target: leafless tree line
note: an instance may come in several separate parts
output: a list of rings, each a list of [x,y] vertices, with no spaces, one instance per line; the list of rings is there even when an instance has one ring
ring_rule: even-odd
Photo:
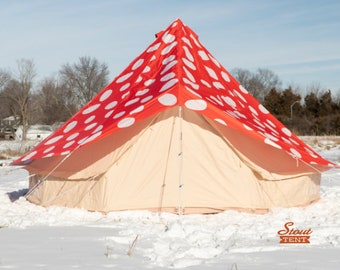
[[[19,116],[23,129],[23,138],[25,138],[27,129],[31,124],[52,124],[66,121],[97,94],[108,82],[108,68],[105,63],[101,63],[94,57],[80,57],[77,63],[62,65],[57,76],[43,79],[40,83],[36,84],[36,68],[32,59],[22,59],[17,61],[17,68],[15,72],[0,68],[0,119],[12,115]],[[266,69],[259,69],[254,72],[244,69],[236,68],[231,71],[232,75],[262,104],[281,121],[290,128],[301,134],[315,134],[334,133],[340,135],[340,97],[333,97],[330,90],[323,90],[319,85],[312,85],[305,91],[309,94],[302,98],[300,89],[296,87],[281,88],[282,83],[277,75],[273,71]]]
[[[33,59],[21,59],[17,61],[17,68],[14,72],[0,68],[0,119],[12,115],[18,116],[23,129],[23,137],[25,140],[27,129],[29,125],[38,123],[43,124],[52,124],[56,122],[62,122],[67,120],[96,95],[108,82],[108,67],[105,63],[101,63],[95,58],[84,56],[86,57],[80,57],[78,62],[73,64],[66,64],[62,66],[56,78],[47,78],[35,86],[36,70]]]

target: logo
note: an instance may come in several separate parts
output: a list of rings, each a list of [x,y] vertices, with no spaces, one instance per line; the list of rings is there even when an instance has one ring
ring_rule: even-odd
[[[280,239],[280,244],[310,244],[310,236],[312,232],[312,228],[306,229],[296,229],[292,226],[294,226],[294,222],[286,222],[284,225],[284,229],[278,231],[277,234],[279,235]]]

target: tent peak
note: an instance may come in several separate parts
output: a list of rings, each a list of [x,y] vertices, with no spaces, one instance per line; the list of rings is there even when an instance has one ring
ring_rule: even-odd
[[[285,152],[296,159],[300,159],[312,165],[320,165],[325,167],[334,165],[321,157],[307,146],[272,115],[224,68],[200,42],[196,33],[179,19],[177,19],[165,29],[157,34],[155,40],[135,59],[107,86],[85,106],[54,133],[25,155],[14,162],[14,164],[22,164],[31,160],[59,156],[66,156],[89,144],[102,139],[124,128],[128,128],[149,117],[160,113],[176,106],[182,106],[190,110],[195,111],[223,126],[239,131],[248,136],[265,144]]]

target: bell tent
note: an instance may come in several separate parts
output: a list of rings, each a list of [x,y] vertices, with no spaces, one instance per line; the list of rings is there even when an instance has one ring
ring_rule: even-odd
[[[324,159],[303,142],[272,115],[241,85],[227,71],[200,42],[197,35],[178,18],[167,28],[157,34],[155,40],[118,76],[84,107],[55,132],[30,151],[15,161],[12,165],[23,165],[30,175],[28,201],[44,206],[57,205],[104,212],[124,210],[140,210],[163,211],[182,214],[197,213],[214,213],[230,209],[237,209],[258,212],[273,207],[289,207],[309,204],[319,198],[321,172],[336,165]]]

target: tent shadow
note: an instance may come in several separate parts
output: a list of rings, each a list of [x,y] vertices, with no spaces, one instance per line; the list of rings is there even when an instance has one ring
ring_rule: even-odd
[[[11,202],[15,202],[16,201],[21,197],[26,195],[29,189],[27,188],[23,189],[21,189],[16,191],[10,192],[7,193],[8,196]]]

